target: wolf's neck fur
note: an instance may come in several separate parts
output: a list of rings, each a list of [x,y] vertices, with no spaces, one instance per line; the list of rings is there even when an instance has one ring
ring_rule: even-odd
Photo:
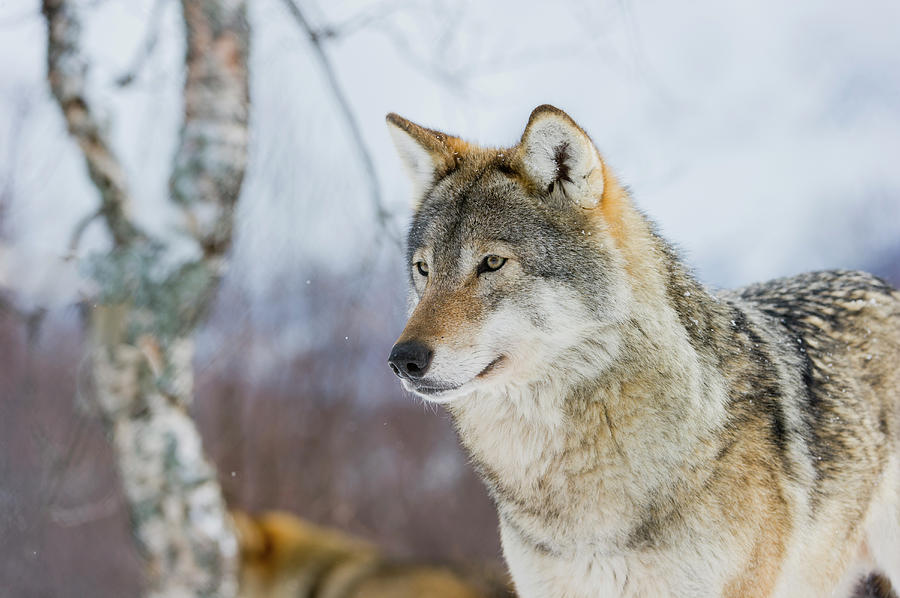
[[[696,477],[694,464],[714,458],[717,448],[708,442],[709,432],[721,425],[724,417],[724,390],[711,360],[694,349],[690,327],[710,326],[710,318],[723,317],[714,298],[683,268],[670,247],[653,232],[652,225],[634,208],[622,190],[616,206],[621,248],[628,273],[631,311],[621,323],[592,330],[591,341],[574,352],[588,362],[591,351],[600,349],[614,357],[593,373],[555,372],[543,380],[461,398],[450,406],[458,431],[496,502],[503,524],[542,550],[565,552],[585,542],[606,544],[613,551],[633,541],[634,522],[647,514],[634,512],[634,505],[648,505],[648,497],[665,502],[677,499],[677,481]],[[651,437],[654,447],[643,445]],[[682,417],[687,410],[693,418]]]

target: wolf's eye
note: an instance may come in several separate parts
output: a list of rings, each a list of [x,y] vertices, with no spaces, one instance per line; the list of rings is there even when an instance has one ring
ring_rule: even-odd
[[[416,268],[419,274],[423,276],[427,277],[429,273],[429,268],[426,262],[420,261],[415,263]]]
[[[492,272],[498,270],[506,263],[507,259],[496,255],[488,255],[482,260],[477,269],[477,275],[486,272]]]

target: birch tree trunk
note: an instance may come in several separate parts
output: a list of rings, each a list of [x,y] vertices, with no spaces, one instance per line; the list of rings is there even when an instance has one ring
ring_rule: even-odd
[[[68,0],[42,0],[48,31],[48,81],[73,137],[83,152],[90,177],[101,195],[97,216],[104,220],[112,240],[111,252],[89,258],[88,269],[100,288],[90,315],[91,356],[96,402],[116,455],[119,475],[128,504],[134,536],[145,561],[146,595],[154,597],[235,596],[237,545],[214,469],[205,457],[198,431],[187,411],[193,396],[192,335],[220,280],[232,235],[234,207],[238,198],[246,164],[249,107],[247,62],[249,30],[244,0],[182,0],[187,46],[184,94],[185,116],[170,179],[171,198],[180,208],[195,251],[191,258],[176,260],[175,253],[161,240],[148,237],[129,217],[130,196],[124,171],[92,112],[85,91],[86,62],[80,50],[81,29],[77,13]]]

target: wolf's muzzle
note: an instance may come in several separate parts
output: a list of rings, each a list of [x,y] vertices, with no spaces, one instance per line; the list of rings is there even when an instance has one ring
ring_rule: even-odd
[[[428,346],[418,341],[405,341],[394,345],[388,360],[390,367],[398,377],[410,379],[418,379],[423,377],[431,364],[433,352]]]

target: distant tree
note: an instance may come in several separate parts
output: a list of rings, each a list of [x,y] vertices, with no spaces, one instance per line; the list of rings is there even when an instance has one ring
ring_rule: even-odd
[[[96,293],[89,301],[90,355],[95,402],[114,450],[138,548],[143,556],[147,596],[234,596],[237,547],[215,472],[205,457],[197,429],[187,411],[193,397],[192,336],[221,279],[232,237],[234,210],[244,177],[248,140],[248,26],[245,0],[182,0],[186,42],[183,126],[170,177],[170,200],[179,207],[191,249],[151,235],[130,218],[131,197],[125,172],[88,100],[85,77],[90,67],[81,47],[82,28],[75,1],[42,0],[47,27],[47,78],[71,135],[80,148],[100,200],[97,211],[74,230],[73,245],[91,220],[102,219],[111,239],[109,251],[88,258],[86,268],[96,284]]]

